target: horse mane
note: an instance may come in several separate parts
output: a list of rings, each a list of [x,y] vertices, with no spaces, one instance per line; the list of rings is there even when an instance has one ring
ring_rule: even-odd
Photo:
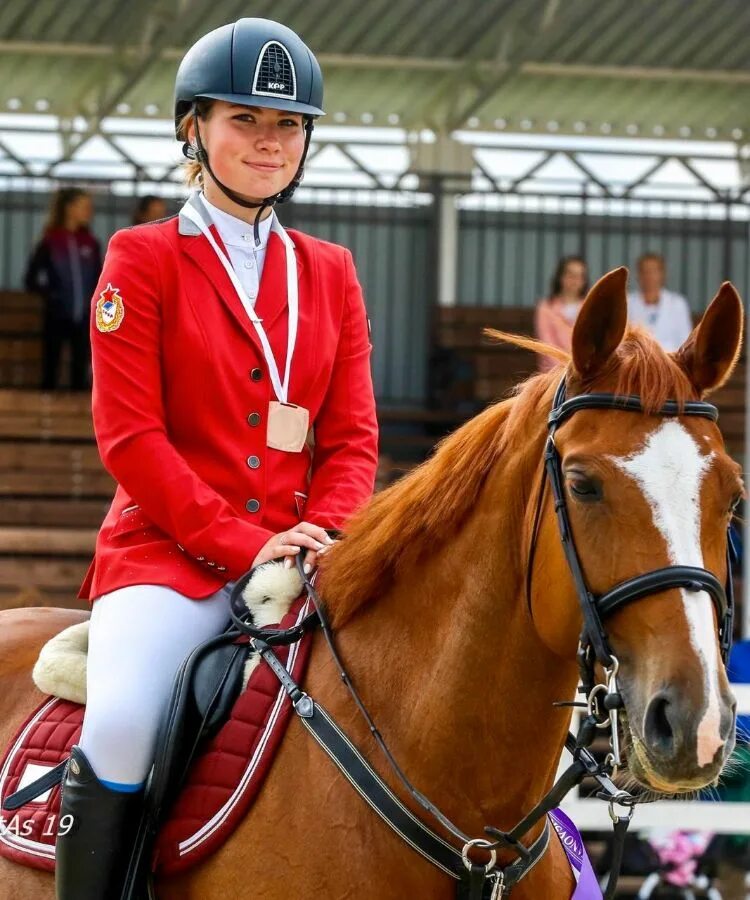
[[[439,442],[433,455],[395,483],[377,494],[347,524],[344,537],[321,561],[321,574],[324,598],[334,625],[339,627],[359,608],[386,590],[400,572],[427,552],[443,545],[461,525],[476,503],[486,479],[501,453],[507,424],[514,404],[522,398],[520,393],[517,398],[501,401],[490,406]],[[552,385],[549,375],[542,375],[530,380]],[[524,390],[525,400],[531,395]]]
[[[350,618],[356,611],[387,590],[401,571],[446,543],[472,511],[489,474],[507,446],[519,446],[513,439],[519,431],[528,434],[531,421],[544,422],[539,410],[549,410],[553,391],[564,371],[578,381],[575,393],[596,388],[594,383],[586,384],[574,373],[570,353],[533,338],[485,329],[487,337],[557,359],[562,364],[545,373],[534,375],[516,387],[510,398],[494,403],[439,442],[432,456],[398,481],[376,495],[347,524],[344,537],[321,562],[321,576],[326,605],[336,628]],[[615,383],[614,392],[640,395],[646,412],[657,411],[669,397],[681,404],[696,397],[696,391],[672,354],[667,354],[645,330],[631,326],[607,368],[596,379]]]
[[[685,371],[679,364],[674,353],[668,353],[642,326],[629,326],[623,339],[607,366],[589,382],[577,379],[580,392],[593,390],[599,382],[608,382],[610,390],[617,394],[638,394],[646,412],[653,413],[660,409],[667,399],[674,399],[680,407],[688,400],[699,399],[699,395]],[[566,351],[530,337],[512,334],[488,328],[484,330],[485,335],[498,342],[509,343],[523,349],[555,358],[561,363],[570,366],[571,354]]]

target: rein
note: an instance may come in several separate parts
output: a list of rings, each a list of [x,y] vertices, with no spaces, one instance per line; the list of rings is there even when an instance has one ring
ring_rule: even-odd
[[[620,763],[618,711],[624,706],[617,684],[618,661],[611,651],[602,619],[620,607],[656,592],[677,587],[691,591],[707,591],[716,605],[722,658],[725,663],[731,646],[734,605],[731,580],[732,542],[728,539],[726,588],[707,569],[687,566],[667,566],[622,582],[599,597],[589,592],[575,546],[565,500],[561,460],[553,439],[558,426],[580,409],[610,409],[643,413],[640,397],[598,393],[580,395],[566,400],[566,378],[560,380],[549,416],[542,479],[537,497],[527,569],[527,603],[531,603],[531,576],[546,484],[550,484],[562,543],[583,615],[583,625],[577,657],[585,703],[558,704],[587,707],[588,715],[583,719],[577,737],[569,733],[565,745],[574,761],[537,805],[509,832],[486,826],[484,838],[469,838],[410,782],[386,744],[339,657],[321,599],[303,568],[305,549],[295,559],[312,611],[297,627],[286,630],[254,627],[249,611],[242,608],[241,595],[254,570],[239,578],[232,591],[230,607],[234,625],[246,634],[283,686],[301,722],[374,811],[417,852],[459,882],[457,900],[502,900],[544,855],[551,837],[548,819],[541,834],[529,847],[520,840],[588,776],[598,783],[597,797],[608,802],[615,833],[614,863],[604,899],[614,897],[625,835],[637,799],[611,781]],[[354,746],[322,706],[299,687],[273,651],[273,647],[293,643],[319,625],[340,676],[395,776],[415,802],[461,844],[460,849],[438,836],[405,807]],[[690,415],[718,421],[718,409],[712,404],[693,400],[680,405],[670,400],[655,414],[663,416]],[[588,750],[599,729],[609,729],[611,751],[600,764]],[[497,866],[497,850],[513,849],[518,859],[503,868]],[[487,864],[475,864],[470,853],[476,848],[490,855]],[[606,681],[596,683],[595,662],[602,664]],[[615,804],[630,807],[626,816],[616,815]]]

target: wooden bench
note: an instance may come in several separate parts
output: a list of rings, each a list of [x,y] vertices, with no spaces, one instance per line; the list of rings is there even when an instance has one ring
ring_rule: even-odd
[[[86,608],[86,602],[75,599],[93,554],[97,532],[97,528],[0,527],[0,609],[23,605],[50,605]]]
[[[94,439],[90,410],[90,396],[85,394],[45,393],[34,390],[0,390],[0,608],[22,605],[54,605],[86,608],[86,602],[75,599],[93,554],[97,530],[109,506],[114,488],[114,481],[101,465]],[[6,304],[0,317],[6,328],[10,314]],[[14,321],[23,325],[19,313]]]
[[[41,379],[41,340],[43,305],[42,298],[37,295],[18,291],[0,291],[0,387],[16,387],[21,388],[38,387]]]

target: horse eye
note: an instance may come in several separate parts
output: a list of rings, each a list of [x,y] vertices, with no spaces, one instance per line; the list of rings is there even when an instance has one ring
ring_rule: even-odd
[[[578,478],[574,480],[572,478],[568,483],[570,491],[576,496],[585,500],[592,500],[601,498],[601,493],[598,485],[591,480]]]

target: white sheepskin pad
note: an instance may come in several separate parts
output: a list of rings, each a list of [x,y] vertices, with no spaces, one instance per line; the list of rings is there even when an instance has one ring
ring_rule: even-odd
[[[38,689],[44,693],[82,704],[86,703],[86,666],[88,646],[89,622],[87,621],[66,628],[47,642],[42,648],[32,672],[32,678]],[[286,569],[282,562],[272,561],[259,566],[243,592],[242,598],[253,614],[255,626],[264,627],[278,624],[288,611],[292,602],[302,593],[303,581],[296,568]],[[252,654],[247,661],[244,672],[243,689],[259,661],[259,654]]]
[[[88,644],[89,622],[85,621],[71,626],[60,632],[43,646],[32,672],[33,680],[39,691],[77,703],[86,704],[86,667]]]
[[[259,567],[243,592],[242,597],[246,605],[253,615],[254,624],[259,628],[278,624],[288,612],[292,603],[303,591],[303,581],[296,568],[287,569],[282,562],[272,561]],[[245,664],[243,680],[243,691],[251,675],[259,663],[261,657],[256,653],[252,653]]]

